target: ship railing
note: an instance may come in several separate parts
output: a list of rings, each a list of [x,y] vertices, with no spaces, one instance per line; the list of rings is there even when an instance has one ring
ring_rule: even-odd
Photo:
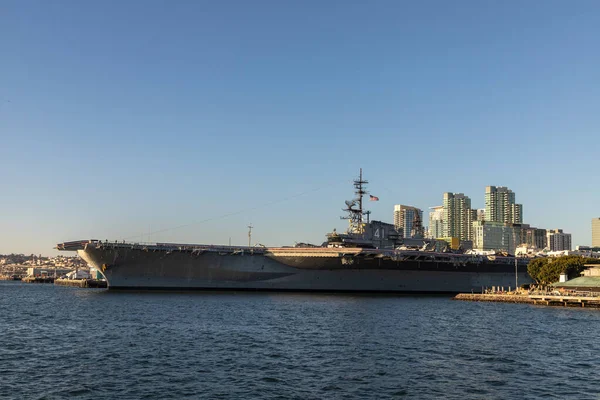
[[[55,249],[63,251],[74,251],[82,249],[89,243],[94,243],[98,241],[94,239],[90,240],[84,240],[72,241],[60,243],[56,245]]]
[[[224,245],[184,244],[172,243],[141,242],[137,242],[98,240],[100,241],[94,241],[95,247],[112,248],[122,248],[135,249],[154,250],[177,251],[208,251],[234,253],[235,252],[241,253],[245,252],[250,254],[255,253],[263,253],[266,249],[262,247],[232,246]]]
[[[401,260],[436,260],[448,262],[464,263],[468,262],[473,263],[480,263],[486,261],[490,261],[496,264],[514,264],[515,260],[515,257],[500,256],[495,256],[492,258],[484,255],[472,254],[465,254],[449,253],[414,250],[400,250],[396,249],[391,251],[388,254],[392,257]],[[528,260],[524,260],[518,257],[517,258],[518,265],[526,265]],[[382,253],[382,250],[372,250],[374,251]]]

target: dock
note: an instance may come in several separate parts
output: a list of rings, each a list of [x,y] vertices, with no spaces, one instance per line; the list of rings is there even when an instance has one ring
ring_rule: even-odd
[[[107,288],[107,283],[105,280],[91,279],[56,279],[54,282],[55,285],[66,286],[78,287],[87,288]]]
[[[517,303],[522,303],[538,305],[570,307],[587,307],[600,308],[600,295],[597,293],[570,293],[558,294],[555,292],[546,294],[507,294],[505,293],[489,294],[460,293],[453,298],[454,300],[492,302]]]
[[[460,293],[453,298],[455,300],[472,301],[495,302],[518,303],[522,303],[535,304],[533,299],[532,299],[526,294],[484,294],[464,293]]]
[[[528,296],[534,301],[534,304],[539,304],[549,306],[580,307],[589,307],[600,308],[600,296],[580,295],[556,295],[532,295]]]
[[[36,277],[32,276],[27,276],[21,279],[23,282],[30,283],[53,283],[55,279],[54,277],[40,276]]]
[[[0,281],[21,281],[22,279],[22,277],[18,275],[0,275]]]

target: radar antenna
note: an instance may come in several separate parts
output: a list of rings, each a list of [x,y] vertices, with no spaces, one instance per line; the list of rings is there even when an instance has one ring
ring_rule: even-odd
[[[369,212],[363,210],[363,196],[368,193],[364,187],[368,182],[367,180],[363,180],[362,171],[361,167],[359,178],[354,180],[355,193],[356,197],[352,200],[345,201],[347,208],[342,210],[345,211],[349,214],[345,217],[341,217],[341,219],[348,219],[349,221],[348,233],[364,233],[363,215],[369,215]],[[357,204],[359,208],[356,208]]]

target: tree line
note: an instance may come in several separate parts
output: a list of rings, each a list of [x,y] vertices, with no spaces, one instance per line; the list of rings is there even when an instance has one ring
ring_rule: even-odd
[[[591,258],[572,255],[573,256],[565,256],[554,258],[537,258],[530,261],[527,268],[528,273],[533,280],[538,284],[543,286],[558,282],[561,274],[566,274],[568,279],[572,279],[578,277],[585,268],[585,264],[600,264],[600,259]]]

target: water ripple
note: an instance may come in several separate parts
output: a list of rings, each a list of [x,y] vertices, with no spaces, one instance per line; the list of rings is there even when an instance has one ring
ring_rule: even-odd
[[[420,297],[271,293],[111,293],[107,291],[0,282],[0,399],[179,399],[183,398],[262,399],[496,399],[500,398],[553,399],[600,399],[595,377],[600,363],[600,345],[595,338],[600,327],[599,310],[532,307],[528,305],[455,302],[443,297]]]

